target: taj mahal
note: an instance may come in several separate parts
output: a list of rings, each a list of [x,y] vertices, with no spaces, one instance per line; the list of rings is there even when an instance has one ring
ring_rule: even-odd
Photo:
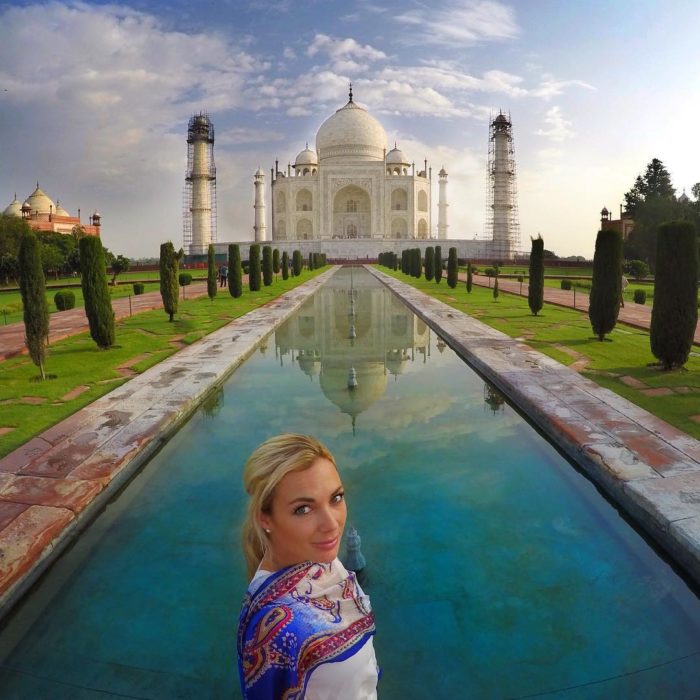
[[[447,171],[443,165],[435,175],[426,158],[419,166],[396,145],[388,151],[387,136],[381,122],[356,102],[351,84],[347,103],[322,122],[316,134],[315,149],[306,145],[286,168],[280,169],[278,159],[270,170],[268,188],[264,170],[259,167],[253,178],[254,194],[252,235],[250,241],[235,241],[243,246],[249,243],[272,243],[282,252],[298,249],[305,255],[311,252],[325,253],[329,259],[375,259],[380,252],[393,251],[400,255],[403,249],[439,244],[457,248],[459,257],[510,257],[514,250],[507,233],[483,238],[448,238]],[[216,240],[216,171],[213,160],[214,129],[207,115],[201,112],[190,120],[184,238],[185,250],[193,257],[205,255],[209,244],[214,243],[217,254],[226,254],[229,242]],[[500,134],[496,133],[494,146],[498,151]],[[434,208],[437,214],[434,227]]]

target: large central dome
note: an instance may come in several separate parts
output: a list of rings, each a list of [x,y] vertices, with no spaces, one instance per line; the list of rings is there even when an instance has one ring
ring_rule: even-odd
[[[360,160],[383,161],[386,143],[386,134],[380,122],[372,116],[363,108],[354,103],[351,98],[345,106],[338,110],[322,124],[317,133],[316,140],[316,150],[320,161],[332,161]]]

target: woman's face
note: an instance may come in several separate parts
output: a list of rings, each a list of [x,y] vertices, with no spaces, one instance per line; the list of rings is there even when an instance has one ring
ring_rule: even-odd
[[[263,564],[274,566],[275,570],[309,560],[315,562],[328,563],[336,559],[347,515],[343,486],[335,466],[326,458],[317,458],[308,469],[286,474],[275,489],[270,513],[261,513],[260,521],[264,529],[269,530],[268,537],[270,548]]]

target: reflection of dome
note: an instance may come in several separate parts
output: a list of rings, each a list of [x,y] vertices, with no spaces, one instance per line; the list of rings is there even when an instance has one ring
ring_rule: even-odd
[[[386,354],[386,366],[389,372],[394,375],[398,375],[403,373],[406,366],[410,359],[409,355],[405,350],[399,349],[388,350]]]
[[[300,368],[306,375],[312,377],[319,374],[321,369],[321,362],[319,354],[315,351],[311,351],[299,350],[297,357],[297,361]]]
[[[37,212],[40,214],[50,214],[56,208],[52,200],[41,190],[37,183],[37,187],[33,193],[26,199],[31,209],[32,213]]]
[[[386,164],[392,164],[409,165],[408,160],[403,152],[395,146],[395,148],[388,152],[386,158]]]
[[[350,359],[341,364],[328,366],[324,363],[320,379],[321,388],[325,396],[344,413],[354,417],[365,411],[384,395],[387,385],[387,379],[382,362],[364,362],[355,366],[358,384],[356,388],[352,390],[347,389],[348,374],[350,370]]]
[[[363,108],[354,103],[351,99],[345,106],[338,110],[322,124],[317,133],[316,140],[316,150],[321,161],[333,158],[370,160],[383,161],[386,144],[386,134],[380,122],[372,116]]]
[[[11,216],[21,217],[21,203],[17,200],[16,193],[13,201],[7,206],[3,213],[6,215]]]
[[[308,148],[308,143],[306,148],[298,154],[294,163],[295,167],[305,165],[317,165],[318,161],[317,155],[315,151]]]

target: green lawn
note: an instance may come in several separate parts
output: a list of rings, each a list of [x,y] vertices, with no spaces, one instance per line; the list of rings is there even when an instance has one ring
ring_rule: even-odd
[[[655,361],[651,353],[648,333],[620,323],[610,335],[611,342],[600,342],[594,339],[587,315],[578,311],[546,304],[538,316],[531,315],[526,298],[510,294],[502,294],[494,301],[491,289],[474,286],[471,294],[467,294],[464,283],[460,283],[453,291],[447,285],[445,279],[438,285],[423,278],[419,280],[381,267],[381,271],[413,286],[513,337],[522,338],[532,347],[568,366],[578,360],[588,360],[583,374],[700,440],[700,424],[692,420],[690,416],[700,414],[700,348],[696,347],[684,370],[664,372],[657,368],[647,366]],[[634,377],[651,388],[667,387],[675,392],[667,396],[650,397],[624,383],[621,377]]]
[[[168,316],[161,310],[145,312],[117,322],[116,346],[107,351],[99,351],[87,332],[52,344],[46,363],[46,372],[56,377],[43,382],[37,381],[38,370],[25,355],[0,362],[0,427],[12,427],[12,431],[0,437],[0,457],[5,455],[33,437],[126,381],[128,377],[118,371],[118,367],[126,365],[134,372],[140,373],[177,351],[179,343],[190,344],[224,325],[321,273],[322,269],[310,272],[305,269],[300,276],[285,281],[280,278],[258,292],[252,293],[245,286],[243,296],[234,300],[226,290],[220,290],[212,303],[207,296],[179,302],[179,310],[173,323],[168,322]],[[86,387],[85,391],[75,398],[67,399],[65,395],[79,387]]]

